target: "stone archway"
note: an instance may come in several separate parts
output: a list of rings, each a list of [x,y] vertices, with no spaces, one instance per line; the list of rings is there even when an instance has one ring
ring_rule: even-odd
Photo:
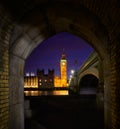
[[[99,53],[100,58],[101,58],[104,71],[104,79],[105,87],[104,91],[105,95],[105,102],[104,106],[105,112],[105,122],[106,126],[112,126],[108,124],[111,122],[110,109],[110,81],[109,83],[110,76],[109,63],[110,65],[109,57],[106,46],[107,44],[107,36],[103,26],[102,25],[96,17],[86,10],[82,8],[78,9],[73,8],[73,10],[69,10],[71,9],[66,7],[58,7],[58,8],[53,6],[53,7],[48,8],[47,12],[49,23],[49,27],[46,23],[46,19],[43,20],[44,16],[39,12],[41,10],[38,10],[38,14],[34,15],[36,11],[32,13],[33,14],[27,17],[26,16],[25,22],[22,24],[16,25],[14,32],[18,32],[17,34],[13,33],[13,36],[11,41],[10,54],[10,108],[10,128],[20,129],[24,129],[24,107],[23,80],[24,82],[23,75],[24,65],[25,61],[29,55],[34,49],[36,47],[44,40],[49,37],[60,32],[65,31],[71,33],[84,39]],[[33,18],[37,19],[37,24],[33,19]],[[36,15],[40,15],[42,17],[36,16],[38,17],[35,18]],[[28,24],[30,20],[31,20],[30,24]]]

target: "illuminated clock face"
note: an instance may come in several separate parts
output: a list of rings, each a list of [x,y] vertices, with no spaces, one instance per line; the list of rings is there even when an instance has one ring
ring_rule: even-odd
[[[65,65],[65,62],[62,62],[62,65]]]

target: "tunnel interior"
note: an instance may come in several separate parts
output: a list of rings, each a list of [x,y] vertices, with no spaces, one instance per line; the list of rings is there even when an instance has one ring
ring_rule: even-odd
[[[96,94],[98,86],[99,79],[95,76],[91,74],[87,74],[89,75],[86,75],[82,77],[80,82],[79,85],[79,90],[80,94]]]
[[[106,128],[119,128],[120,123],[118,111],[120,106],[119,105],[119,68],[120,70],[119,64],[120,64],[118,59],[120,54],[119,48],[119,39],[120,31],[119,27],[120,23],[119,10],[120,10],[119,5],[120,5],[119,0],[110,0],[108,5],[108,1],[100,2],[102,1],[98,1],[80,0],[82,1],[75,0],[65,1],[67,0],[58,1],[52,0],[52,2],[40,0],[41,1],[35,0],[24,0],[26,1],[20,0],[17,1],[13,0],[10,1],[6,0],[4,1],[0,2],[0,16],[1,23],[0,30],[1,34],[0,36],[1,40],[0,45],[0,55],[4,57],[0,59],[0,64],[2,69],[2,73],[0,70],[1,78],[1,83],[0,88],[2,95],[0,96],[1,102],[0,106],[2,110],[0,119],[2,119],[1,122],[2,127],[5,128],[16,129],[24,129],[24,111],[23,76],[24,63],[26,59],[34,48],[39,44],[45,39],[50,36],[62,31],[67,31],[84,38],[86,40],[91,44],[100,55],[102,61],[104,72],[104,91],[105,100],[104,104],[105,114],[105,124]]]

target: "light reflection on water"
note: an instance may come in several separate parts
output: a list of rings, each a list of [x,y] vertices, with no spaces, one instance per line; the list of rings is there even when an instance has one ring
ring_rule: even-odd
[[[68,90],[55,90],[53,91],[24,91],[25,96],[35,96],[48,95],[69,95]]]

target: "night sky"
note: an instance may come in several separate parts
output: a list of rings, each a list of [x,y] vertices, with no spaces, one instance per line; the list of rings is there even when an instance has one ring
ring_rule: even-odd
[[[60,67],[59,69],[60,63],[59,65],[60,59],[64,48],[64,51],[66,55],[67,62],[68,68],[67,66],[68,79],[70,74],[71,69],[76,69],[76,70],[80,68],[83,63],[92,52],[93,50],[93,48],[88,44],[83,39],[66,32],[63,32],[56,35],[55,35],[44,41],[36,48],[34,50],[31,54],[27,59],[25,65],[25,70],[24,68],[25,73],[29,72],[30,73],[32,72],[36,74],[36,70],[37,68],[41,69],[45,69],[45,73],[49,72],[48,71],[48,69],[54,69],[55,71],[55,75],[60,75]],[[78,63],[75,63],[76,62]]]

